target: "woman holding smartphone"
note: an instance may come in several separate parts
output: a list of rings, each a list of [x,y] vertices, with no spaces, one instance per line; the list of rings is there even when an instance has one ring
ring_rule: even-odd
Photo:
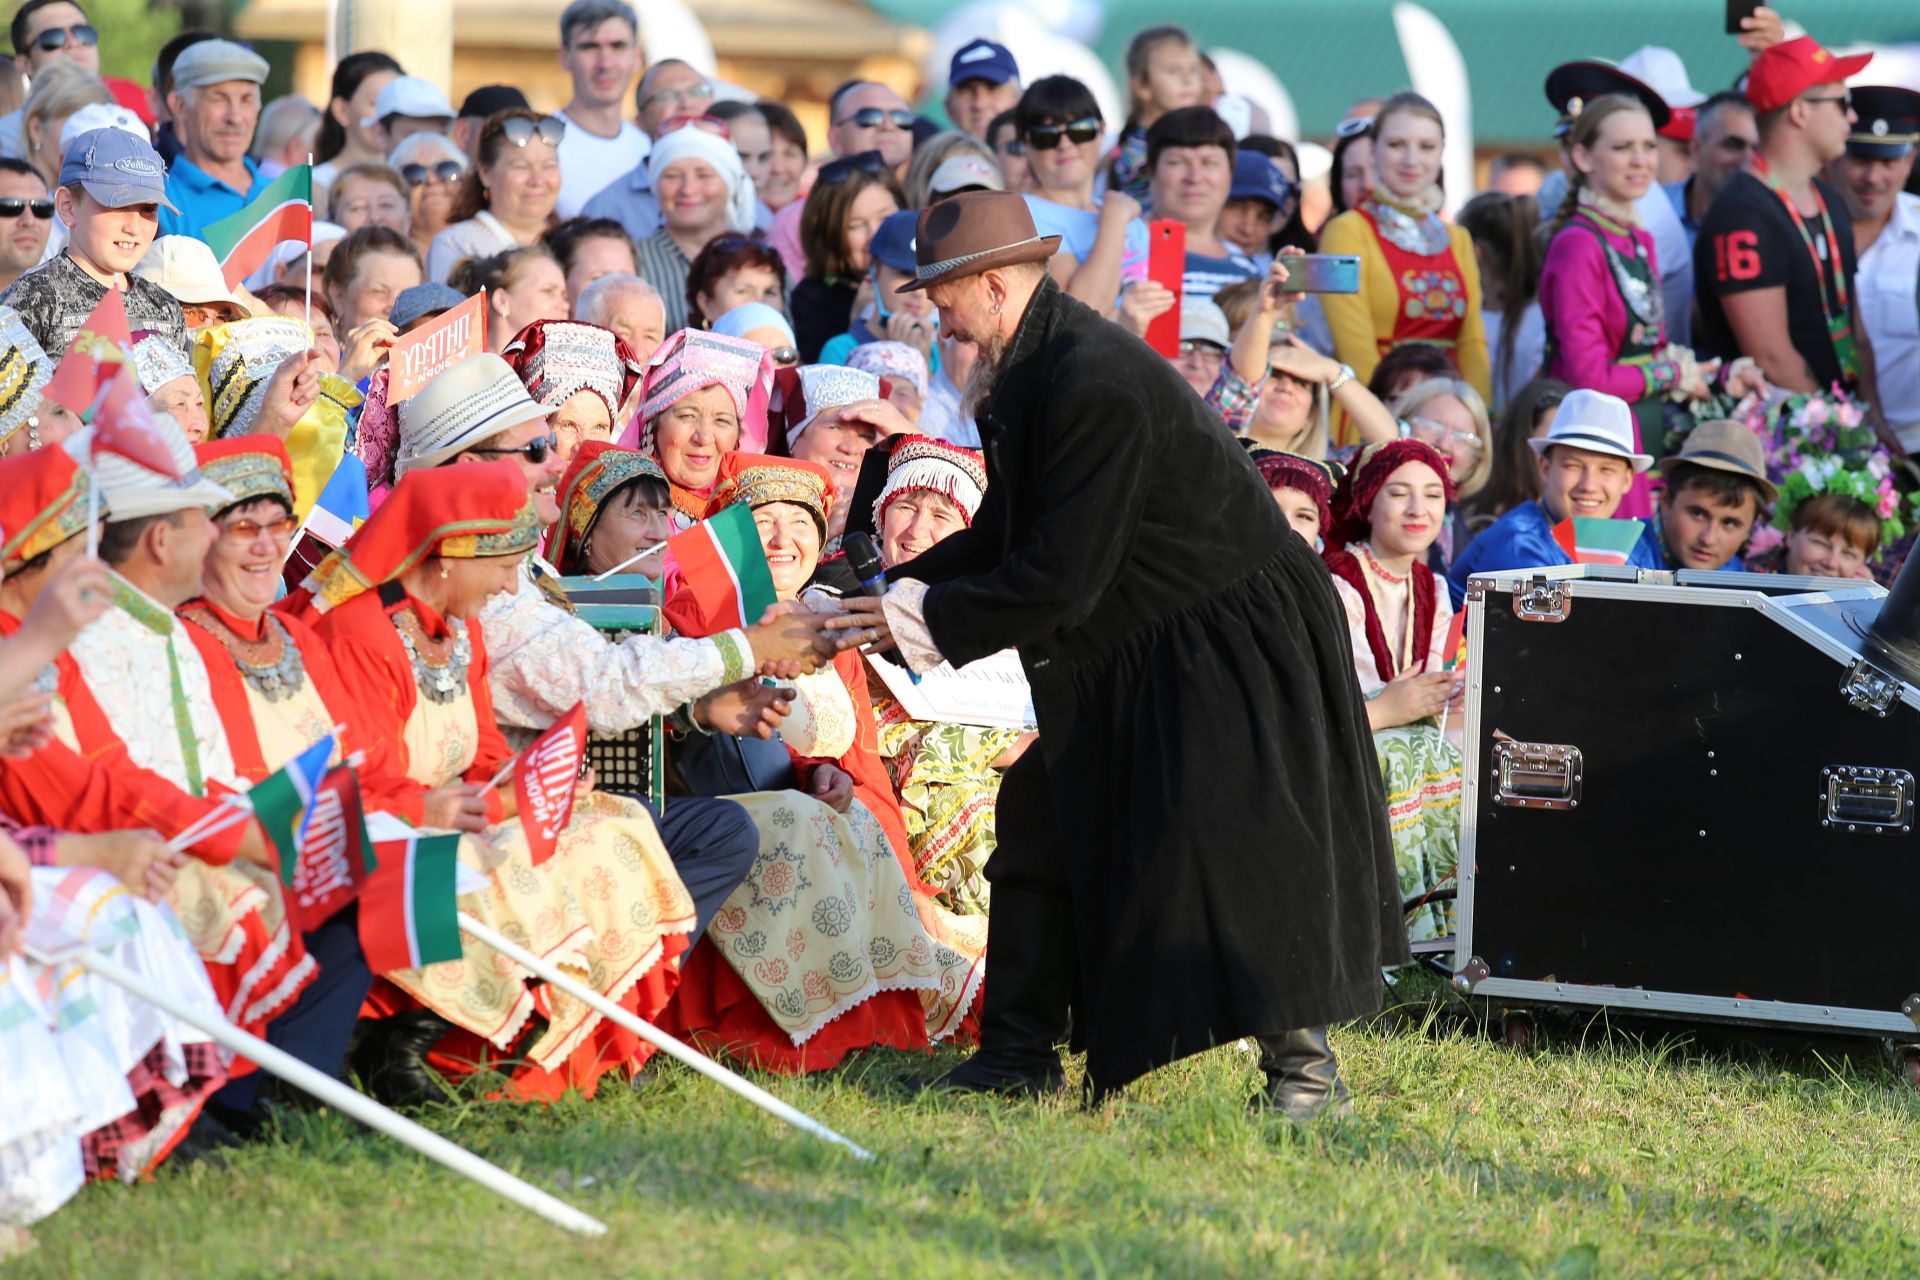
[[[1445,135],[1438,109],[1418,93],[1402,92],[1388,99],[1374,118],[1375,190],[1355,208],[1332,219],[1321,234],[1322,253],[1351,254],[1361,258],[1359,293],[1326,295],[1321,299],[1338,358],[1366,382],[1383,355],[1406,342],[1423,342],[1447,348],[1466,380],[1486,399],[1489,393],[1490,367],[1481,313],[1481,282],[1470,236],[1463,228],[1444,223],[1437,214],[1443,200],[1441,158]],[[1336,444],[1354,444],[1358,431],[1344,414],[1336,427]]]

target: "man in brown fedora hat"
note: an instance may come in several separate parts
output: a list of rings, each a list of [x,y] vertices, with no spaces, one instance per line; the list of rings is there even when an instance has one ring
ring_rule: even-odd
[[[1296,1119],[1347,1106],[1324,1028],[1377,1007],[1380,966],[1408,959],[1381,785],[1343,618],[1323,565],[1283,521],[1245,452],[1169,364],[1124,330],[1064,295],[1045,270],[1058,238],[1039,236],[1018,194],[972,192],[928,208],[918,223],[916,281],[940,308],[943,336],[971,342],[981,351],[973,388],[991,483],[973,525],[895,570],[885,603],[894,642],[916,671],[1018,647],[1034,693],[1040,743],[1006,773],[998,804],[999,846],[987,868],[994,895],[980,1052],[940,1082],[955,1089],[1034,1092],[1059,1086],[1057,1043],[1070,1021],[1096,1099],[1170,1060],[1251,1034],[1261,1040],[1267,1103]]]

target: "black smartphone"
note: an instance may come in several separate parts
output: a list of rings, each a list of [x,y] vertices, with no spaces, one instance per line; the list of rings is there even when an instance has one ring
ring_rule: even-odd
[[[1744,33],[1743,20],[1753,15],[1758,8],[1762,7],[1763,0],[1726,0],[1726,33],[1737,36]]]

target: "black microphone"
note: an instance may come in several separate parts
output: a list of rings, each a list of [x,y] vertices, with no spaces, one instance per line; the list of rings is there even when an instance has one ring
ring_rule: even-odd
[[[886,570],[871,536],[864,532],[852,532],[843,537],[842,548],[849,567],[861,584],[857,594],[878,598],[886,595],[887,585],[885,576]]]

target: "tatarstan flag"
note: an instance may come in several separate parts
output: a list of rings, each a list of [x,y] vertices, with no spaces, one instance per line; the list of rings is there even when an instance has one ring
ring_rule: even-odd
[[[1554,539],[1575,564],[1625,565],[1645,530],[1645,522],[1637,519],[1604,519],[1576,517],[1561,521],[1553,530]]]
[[[310,165],[295,165],[267,186],[241,210],[206,227],[202,236],[221,263],[224,277],[229,288],[236,286],[266,262],[278,244],[288,241],[312,242],[312,173]]]
[[[329,769],[335,747],[335,737],[329,733],[279,770],[254,785],[248,793],[256,817],[277,851],[282,883],[290,892],[295,886],[300,850],[314,806],[314,800]]]
[[[1466,664],[1466,642],[1465,635],[1466,613],[1464,607],[1454,612],[1443,646],[1443,670],[1450,671],[1465,669]]]
[[[682,636],[705,637],[758,622],[765,610],[776,601],[776,593],[751,509],[745,505],[731,505],[667,541],[669,592],[662,611],[669,624]]]
[[[374,973],[383,974],[461,958],[463,953],[457,916],[459,834],[416,835],[376,845],[378,864],[361,888],[358,921],[359,938],[367,964]]]

